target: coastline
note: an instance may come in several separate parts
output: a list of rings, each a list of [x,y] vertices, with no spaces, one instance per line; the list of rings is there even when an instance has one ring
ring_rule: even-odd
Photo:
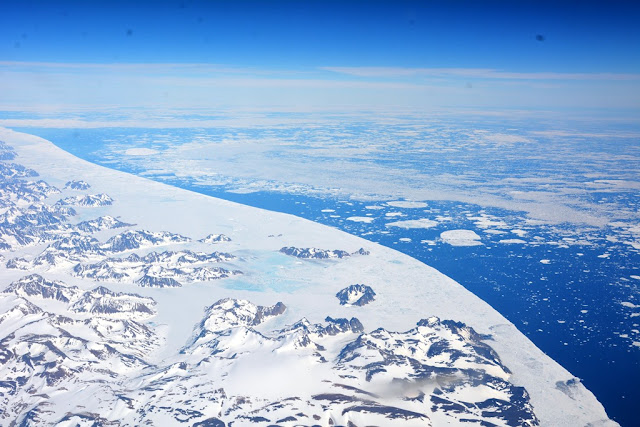
[[[168,319],[180,314],[184,329],[201,318],[202,307],[227,296],[248,299],[255,303],[269,305],[281,300],[290,309],[278,322],[291,323],[304,316],[314,323],[328,315],[349,317],[354,314],[351,308],[331,305],[331,313],[326,312],[337,290],[351,283],[369,283],[378,292],[376,303],[356,312],[367,332],[382,326],[395,330],[408,330],[419,320],[432,316],[464,322],[480,333],[494,336],[490,343],[513,374],[509,381],[526,388],[541,425],[617,425],[606,419],[604,408],[583,385],[573,382],[571,374],[543,353],[507,320],[488,305],[457,283],[428,266],[406,255],[341,231],[289,215],[267,211],[213,198],[99,166],[74,157],[41,138],[0,128],[0,139],[14,147],[19,156],[18,162],[41,172],[43,180],[61,188],[69,179],[83,179],[92,183],[93,191],[109,194],[116,202],[109,210],[117,211],[124,221],[136,223],[139,227],[155,231],[167,230],[198,239],[210,233],[223,233],[233,238],[227,249],[235,251],[248,251],[246,261],[250,279],[260,275],[253,257],[275,253],[283,246],[339,248],[353,252],[362,247],[371,252],[368,257],[356,257],[327,267],[323,265],[303,266],[297,261],[274,267],[279,273],[273,278],[275,285],[257,292],[245,289],[232,289],[216,284],[198,291],[186,307],[175,306],[175,293],[190,293],[194,285],[172,290],[144,289],[129,285],[108,286],[157,298],[159,311]],[[305,293],[277,290],[281,283],[304,283]],[[82,287],[82,280],[61,273],[59,279]],[[79,220],[96,217],[97,210],[84,211],[80,209]],[[15,274],[2,269],[2,276],[6,284],[12,281]],[[572,383],[569,393],[559,390],[558,383]],[[180,337],[185,329],[173,333]]]

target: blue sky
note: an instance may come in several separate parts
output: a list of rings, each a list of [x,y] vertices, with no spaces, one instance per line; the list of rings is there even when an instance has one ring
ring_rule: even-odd
[[[640,7],[633,2],[459,1],[321,1],[220,1],[198,2],[4,1],[0,29],[0,89],[5,95],[1,105],[117,105],[162,104],[180,106],[277,105],[281,107],[305,105],[380,105],[413,107],[570,108],[640,108]]]

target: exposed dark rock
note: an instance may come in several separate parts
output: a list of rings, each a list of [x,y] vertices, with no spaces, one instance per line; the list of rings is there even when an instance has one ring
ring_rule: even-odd
[[[68,197],[60,200],[55,204],[62,205],[80,206],[87,207],[91,207],[108,206],[113,204],[113,199],[106,194],[102,193],[96,195],[74,196]]]
[[[151,246],[163,244],[184,243],[190,241],[189,238],[176,234],[164,231],[160,232],[152,232],[144,230],[129,230],[109,238],[102,248],[110,252],[116,253],[134,249],[138,249],[143,246]]]
[[[370,255],[370,252],[364,249],[365,248],[361,248],[357,251],[352,253],[352,255],[358,255],[365,256]]]
[[[72,180],[65,183],[64,189],[82,190],[86,190],[90,188],[91,187],[86,181],[80,180]]]
[[[0,140],[0,160],[14,160],[17,155],[13,148],[4,142]]]
[[[373,301],[376,294],[371,287],[363,284],[353,284],[339,291],[336,296],[339,300],[341,305],[348,305],[363,306]]]
[[[387,419],[406,419],[404,420],[417,419],[428,420],[429,418],[427,415],[395,407],[379,405],[377,404],[368,404],[366,405],[358,405],[347,408],[342,411],[343,415],[350,412],[369,413],[375,413],[384,415]]]
[[[30,169],[18,164],[10,163],[0,162],[0,176],[6,179],[17,178],[33,177],[37,177],[38,173],[34,170]]]
[[[348,332],[359,333],[364,332],[364,328],[360,321],[357,318],[353,317],[349,320],[345,318],[339,318],[335,319],[330,317],[326,317],[325,321],[329,323],[327,327],[324,328],[324,331],[329,335],[335,335],[341,333]]]
[[[145,275],[136,281],[137,284],[144,287],[178,287],[182,286],[178,281],[172,278],[168,277],[158,277],[147,275]]]
[[[47,299],[53,299],[67,303],[81,292],[78,287],[69,287],[60,282],[47,281],[41,276],[37,274],[33,274],[24,277],[10,284],[3,292],[6,293],[12,293],[19,296],[35,296]]]
[[[283,247],[280,250],[281,253],[303,259],[316,259],[345,258],[351,256],[348,252],[341,250],[327,250],[312,248]]]
[[[84,221],[76,224],[75,228],[84,232],[92,233],[103,230],[120,228],[125,227],[132,226],[135,224],[129,224],[121,221],[113,217],[109,216],[103,216],[92,220]]]
[[[213,417],[202,421],[194,423],[191,427],[224,427],[226,426],[224,422],[217,418]]]
[[[198,240],[199,242],[212,244],[215,243],[227,242],[231,241],[231,238],[223,234],[209,234],[209,235],[202,239]]]

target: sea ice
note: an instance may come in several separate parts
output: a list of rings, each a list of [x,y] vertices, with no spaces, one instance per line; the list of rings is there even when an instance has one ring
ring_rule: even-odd
[[[458,229],[460,230],[451,230],[445,231],[440,234],[440,237],[442,241],[453,246],[475,246],[482,245],[481,238],[478,234],[471,230]]]
[[[434,227],[438,225],[437,222],[429,219],[423,218],[424,219],[409,220],[390,222],[386,224],[386,227],[395,227],[407,229],[417,229],[422,228],[426,229]]]

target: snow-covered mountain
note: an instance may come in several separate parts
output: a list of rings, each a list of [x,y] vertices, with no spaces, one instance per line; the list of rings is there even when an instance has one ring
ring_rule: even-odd
[[[67,181],[64,186],[64,189],[82,190],[86,190],[90,188],[91,188],[90,184],[85,181],[81,180],[70,180],[72,181]]]
[[[100,287],[87,291],[59,282],[49,281],[38,275],[31,275],[12,283],[0,296],[0,328],[2,335],[0,342],[0,384],[3,425],[51,425],[63,420],[63,407],[55,407],[56,394],[79,393],[92,385],[111,384],[150,366],[144,359],[146,354],[159,346],[162,340],[143,320],[155,314],[155,301],[132,294],[116,293]]]
[[[134,416],[133,422],[142,422],[145,416],[157,423],[185,421],[184,407],[189,407],[188,422],[233,419],[239,424],[330,425],[372,425],[455,425],[467,422],[487,425],[522,426],[539,425],[526,391],[509,383],[509,371],[480,335],[463,324],[432,318],[420,321],[417,327],[406,332],[391,332],[381,328],[365,335],[363,325],[356,319],[325,319],[325,324],[313,324],[304,319],[285,328],[260,332],[254,329],[286,311],[282,302],[268,307],[255,305],[245,300],[223,299],[206,308],[203,319],[195,328],[193,341],[181,350],[181,357],[169,366],[158,368],[158,372],[144,376],[144,389],[126,395],[131,411],[144,414]],[[239,380],[249,381],[241,394],[237,394]],[[291,377],[301,369],[306,373],[304,377]],[[179,383],[180,394],[169,392]],[[237,370],[248,370],[248,377]]]
[[[341,305],[348,305],[363,306],[373,301],[376,294],[371,287],[363,284],[353,284],[339,291],[336,295]]]
[[[112,229],[135,226],[132,224],[128,224],[117,219],[111,216],[104,216],[91,220],[83,221],[75,225],[75,228],[79,231],[90,233],[94,233],[98,231]]]
[[[11,294],[27,299],[50,299],[68,304],[67,310],[76,313],[88,313],[98,315],[106,315],[115,316],[125,313],[128,317],[145,318],[155,314],[155,301],[135,294],[113,292],[103,286],[99,286],[89,291],[83,291],[75,286],[68,286],[62,282],[56,281],[49,281],[37,274],[32,274],[10,284],[2,293]]]
[[[336,258],[340,259],[348,257],[352,255],[367,255],[370,253],[362,248],[352,253],[342,250],[334,249],[336,250],[330,250],[314,248],[301,248],[291,246],[293,247],[284,247],[280,249],[281,253],[303,259],[327,259]]]
[[[72,196],[62,199],[60,199],[57,203],[61,205],[82,206],[88,207],[107,206],[113,204],[113,199],[106,194],[97,194],[95,195],[76,196]]]
[[[2,341],[3,403],[7,413],[24,422],[27,416],[33,424],[62,422],[69,413],[49,408],[52,399],[45,397],[55,391],[108,381],[109,388],[102,387],[100,398],[89,414],[81,410],[84,405],[67,404],[65,408],[92,421],[109,420],[103,403],[121,400],[127,405],[119,409],[118,423],[135,425],[147,419],[169,424],[184,421],[205,421],[213,415],[267,425],[274,422],[307,423],[322,421],[343,424],[355,420],[383,423],[401,420],[436,426],[437,420],[479,422],[516,426],[539,425],[525,390],[509,383],[509,371],[480,335],[464,324],[432,318],[420,321],[417,327],[407,332],[390,332],[381,328],[367,334],[359,320],[326,318],[324,324],[311,324],[306,318],[285,328],[259,332],[255,328],[284,313],[287,308],[280,302],[268,307],[255,305],[245,300],[223,299],[206,308],[202,319],[194,328],[193,338],[169,364],[152,365],[144,361],[144,355],[161,341],[150,328],[131,319],[143,319],[155,313],[155,301],[133,294],[115,293],[103,287],[87,291],[32,275],[12,283],[0,298],[2,330],[9,333]],[[253,397],[250,384],[243,395],[235,395],[223,387],[229,382],[234,390],[234,372],[239,367],[253,371],[260,360],[269,360],[269,375],[287,376],[289,365],[303,365],[312,376],[304,380],[305,393],[289,392],[286,382],[271,385],[269,394]],[[62,303],[55,314],[38,306],[44,299]],[[20,413],[24,407],[32,407],[27,413]],[[256,381],[267,375],[256,373]],[[28,390],[39,390],[36,397]],[[182,393],[166,393],[178,389]]]
[[[211,243],[229,242],[232,240],[227,236],[223,234],[209,234],[205,238],[198,240],[201,241],[199,242],[213,244]]]
[[[227,261],[233,259],[233,255],[216,252],[210,254],[196,253],[189,251],[165,251],[160,254],[153,252],[142,257],[133,254],[125,258],[106,257],[109,255],[157,246],[163,246],[190,242],[189,238],[165,231],[153,232],[142,230],[128,230],[118,234],[102,243],[90,234],[103,230],[131,226],[112,217],[107,216],[82,222],[74,226],[60,226],[56,224],[46,227],[42,233],[39,242],[54,239],[52,243],[30,261],[21,257],[10,259],[6,264],[7,268],[26,270],[41,266],[52,267],[64,267],[74,266],[74,274],[83,277],[88,277],[98,280],[121,280],[148,273],[152,269],[158,274],[181,276],[186,280],[196,280],[197,277],[211,275],[215,272],[219,275],[229,276],[232,272],[219,268],[208,269],[204,267],[180,270],[168,268],[198,263]],[[78,262],[98,261],[92,264],[79,265]],[[17,236],[26,228],[18,226]],[[34,238],[24,244],[36,242]],[[51,233],[55,230],[64,232]]]

